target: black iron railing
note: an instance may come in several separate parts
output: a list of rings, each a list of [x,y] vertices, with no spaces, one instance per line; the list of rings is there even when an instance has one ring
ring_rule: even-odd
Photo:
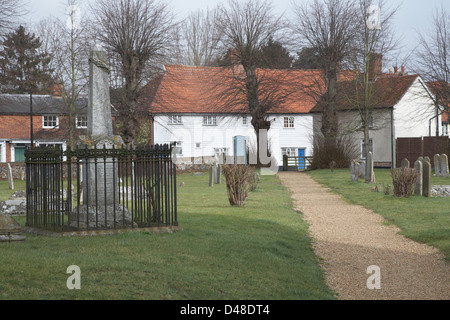
[[[73,151],[64,151],[52,148],[35,148],[26,151],[27,226],[31,227],[61,231],[114,229],[165,226],[177,226],[177,208],[176,169],[171,157],[173,147],[166,145],[157,145],[140,149],[114,148],[110,149],[80,148]]]

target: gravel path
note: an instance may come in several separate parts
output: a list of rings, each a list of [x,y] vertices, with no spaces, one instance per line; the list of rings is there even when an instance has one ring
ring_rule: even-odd
[[[334,194],[316,182],[307,173],[281,172],[278,174],[284,186],[291,190],[295,208],[303,213],[305,221],[310,225],[309,229],[316,255],[321,259],[328,286],[337,293],[340,300],[450,300],[450,264],[444,262],[442,254],[432,247],[417,243],[399,234],[398,228],[384,224],[384,218],[370,210],[346,203],[340,196]],[[374,271],[368,272],[369,266],[379,266],[380,282],[380,289],[367,289],[376,284]]]

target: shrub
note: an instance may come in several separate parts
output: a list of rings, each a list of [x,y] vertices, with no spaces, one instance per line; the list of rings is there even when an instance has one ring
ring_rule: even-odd
[[[330,169],[333,171],[337,168],[348,168],[352,160],[358,156],[358,149],[355,143],[350,136],[342,136],[337,138],[335,144],[331,145],[326,143],[323,137],[319,136],[314,143],[313,157],[311,167],[312,170],[319,169]]]
[[[391,173],[393,181],[394,195],[397,197],[409,197],[413,194],[418,177],[416,172],[414,169],[406,168],[401,168],[397,169],[391,169]]]
[[[248,165],[232,164],[234,165],[223,165],[223,173],[225,177],[227,190],[229,201],[232,206],[243,206],[251,187],[250,180],[255,177],[255,169]]]

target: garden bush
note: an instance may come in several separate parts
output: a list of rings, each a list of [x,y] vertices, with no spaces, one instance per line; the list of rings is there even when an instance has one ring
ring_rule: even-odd
[[[414,169],[406,168],[401,168],[397,169],[392,169],[391,174],[393,181],[394,195],[397,197],[409,197],[413,194],[418,177],[416,172]]]
[[[235,164],[231,165],[223,165],[223,173],[225,177],[227,190],[229,201],[232,206],[243,206],[246,199],[247,199],[249,191],[254,187],[256,188],[252,182],[255,177],[255,170],[252,166],[246,165]]]

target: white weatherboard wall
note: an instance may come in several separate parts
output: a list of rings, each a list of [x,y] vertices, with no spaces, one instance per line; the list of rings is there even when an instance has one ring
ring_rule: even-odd
[[[430,129],[431,131],[431,135],[434,136],[436,132],[436,122],[441,123],[441,119],[440,115],[436,120],[436,107],[432,99],[423,85],[422,80],[418,78],[400,101],[394,108],[394,114],[395,138],[410,137],[419,137],[430,136]]]
[[[256,136],[251,121],[251,117],[247,115],[246,124],[243,124],[243,116],[223,115],[216,115],[217,119],[217,125],[211,126],[207,125],[203,125],[203,115],[189,114],[181,114],[181,124],[169,124],[169,119],[168,115],[158,115],[154,117],[154,143],[159,144],[178,142],[183,151],[179,158],[195,158],[196,162],[203,157],[207,158],[214,155],[216,149],[226,148],[229,156],[233,155],[233,137],[238,136],[242,136],[246,137],[247,145],[251,150],[256,150]],[[312,156],[312,134],[313,120],[312,115],[308,114],[295,115],[270,115],[268,119],[271,121],[271,128],[269,131],[269,140],[271,155],[276,159],[278,167],[282,165],[282,159],[281,148],[290,148],[305,149],[306,156]],[[294,117],[294,128],[284,128],[284,117]]]

